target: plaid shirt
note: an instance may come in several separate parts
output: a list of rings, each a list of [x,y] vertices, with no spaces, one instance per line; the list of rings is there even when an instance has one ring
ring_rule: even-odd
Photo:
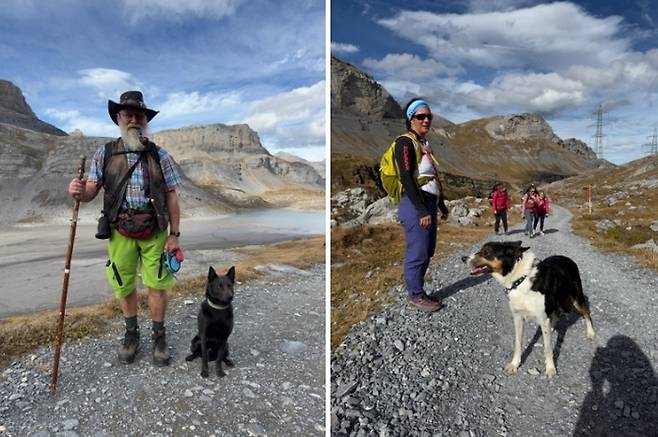
[[[146,197],[144,189],[147,183],[148,173],[144,171],[144,165],[142,160],[136,167],[129,180],[126,189],[125,196],[122,203],[122,209],[145,209],[148,204],[148,198]],[[181,179],[175,167],[171,155],[162,148],[158,148],[160,162],[167,191],[172,191],[181,185]],[[88,180],[98,183],[103,180],[104,154],[105,145],[101,145],[94,154],[90,168]],[[136,162],[140,155],[139,153],[127,153],[125,155],[128,161],[128,169]],[[127,150],[125,146],[123,150]]]

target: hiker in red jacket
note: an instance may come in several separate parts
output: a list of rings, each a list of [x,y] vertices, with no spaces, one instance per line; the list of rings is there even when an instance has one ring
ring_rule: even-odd
[[[533,231],[536,231],[537,225],[539,222],[540,228],[539,235],[544,235],[543,229],[544,227],[544,221],[546,216],[549,215],[550,209],[550,200],[542,190],[538,196],[534,212],[534,218]]]
[[[496,188],[492,194],[491,201],[493,212],[495,216],[495,231],[496,235],[500,235],[499,228],[500,221],[502,220],[505,235],[508,231],[507,216],[507,212],[511,207],[511,200],[507,192],[507,189],[501,184],[497,184]]]

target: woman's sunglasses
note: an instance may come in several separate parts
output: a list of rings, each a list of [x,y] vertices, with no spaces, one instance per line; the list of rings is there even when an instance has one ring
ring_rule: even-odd
[[[412,117],[420,121],[424,121],[426,118],[432,121],[433,117],[431,113],[429,114],[417,114]]]

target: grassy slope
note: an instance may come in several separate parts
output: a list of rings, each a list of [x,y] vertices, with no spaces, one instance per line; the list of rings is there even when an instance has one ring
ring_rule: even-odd
[[[554,202],[569,208],[574,215],[573,224],[574,232],[588,239],[602,250],[628,254],[634,256],[643,264],[658,271],[658,258],[654,252],[631,249],[633,245],[643,243],[652,238],[658,242],[658,232],[652,231],[649,227],[653,222],[658,221],[658,187],[650,188],[645,185],[649,181],[658,181],[658,156],[650,156],[615,168],[593,170],[580,175],[557,182],[546,187]],[[604,219],[621,220],[623,224],[598,233],[595,223]],[[628,197],[621,199],[614,205],[608,207],[608,197],[620,192],[628,193]],[[587,206],[587,186],[592,184],[592,215]]]

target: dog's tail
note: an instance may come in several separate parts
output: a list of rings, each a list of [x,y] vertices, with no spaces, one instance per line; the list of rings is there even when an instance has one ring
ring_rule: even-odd
[[[200,340],[198,335],[196,335],[192,340],[190,350],[191,350],[191,354],[186,357],[185,360],[187,361],[191,361],[195,359],[196,358],[201,356],[201,351]]]

